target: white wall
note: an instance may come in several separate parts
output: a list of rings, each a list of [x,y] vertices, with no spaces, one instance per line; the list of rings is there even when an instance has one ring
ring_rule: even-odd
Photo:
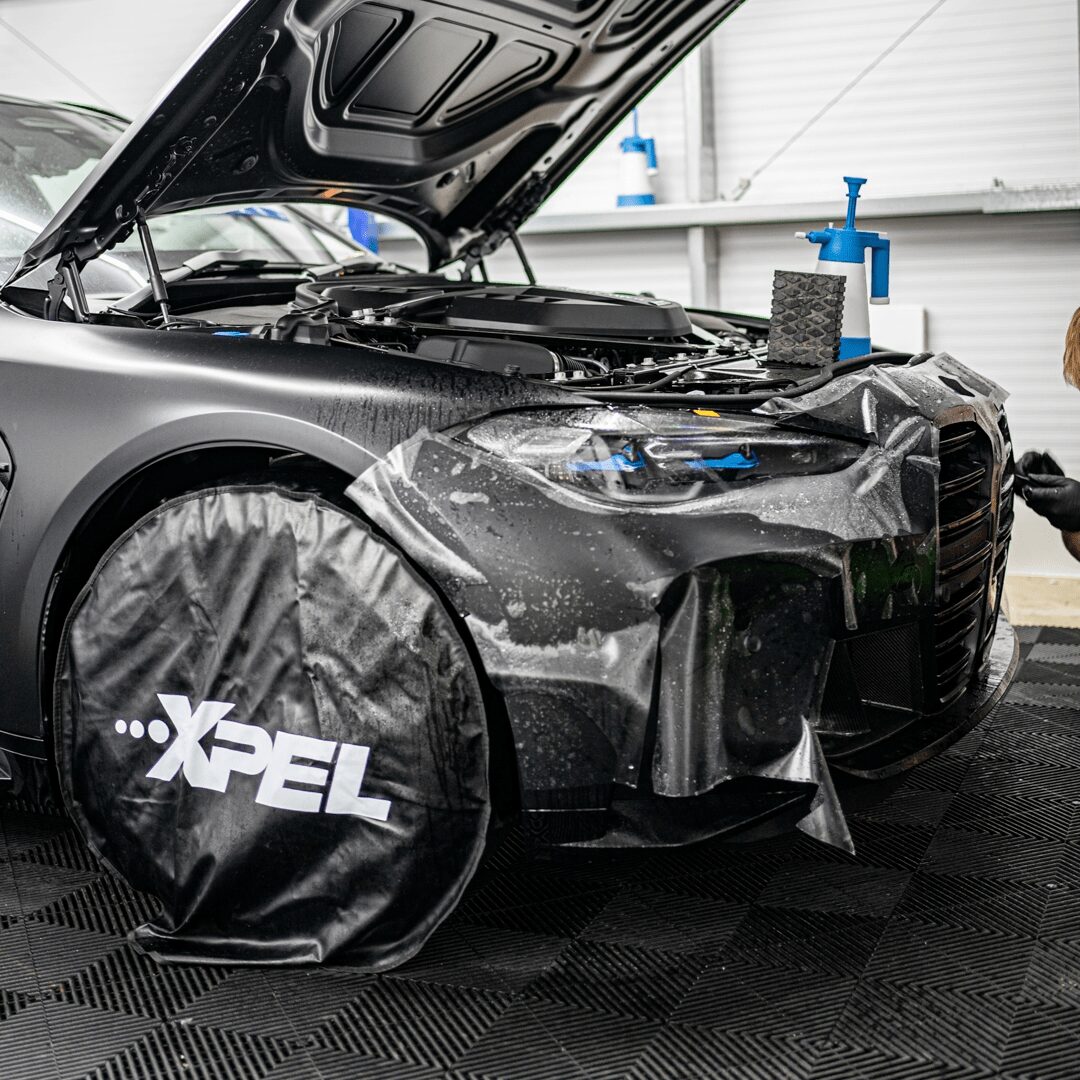
[[[103,104],[128,116],[138,115],[174,72],[234,6],[233,0],[6,0],[0,6],[0,19],[23,34],[94,91],[99,101],[16,38],[6,27],[0,24],[0,93],[35,98]]]
[[[986,188],[996,176],[1013,185],[1076,177],[1080,155],[1080,78],[1077,70],[1077,0],[947,0],[850,93],[754,181],[746,200],[793,201],[838,194],[838,177],[846,172],[872,179],[866,194],[900,194]],[[714,37],[720,192],[727,192],[753,171],[933,5],[933,0],[747,0]]]

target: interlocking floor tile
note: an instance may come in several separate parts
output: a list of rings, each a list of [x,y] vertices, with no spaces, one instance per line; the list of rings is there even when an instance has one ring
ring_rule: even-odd
[[[856,983],[856,976],[827,974],[816,971],[761,966],[737,959],[725,958],[712,962],[695,983],[672,1015],[672,1020],[700,1028],[773,1034],[800,1039],[825,1037],[830,1033],[843,1011]]]
[[[1071,805],[1071,801],[1034,798],[1023,786],[1005,790],[962,792],[954,796],[948,809],[943,816],[942,825],[957,829],[981,832],[986,834],[1038,840],[1045,839],[1064,842],[1070,839],[1079,808]]]
[[[924,871],[1003,880],[1043,883],[1056,883],[1060,881],[1059,869],[1067,852],[1066,845],[1055,840],[1026,837],[1005,836],[976,832],[965,829],[941,827],[935,836],[920,867]]]
[[[997,707],[984,724],[987,731],[1014,730],[1038,733],[1059,733],[1065,735],[1077,735],[1080,731],[1080,710],[1067,710],[1050,706],[1018,705],[1006,701]]]
[[[211,1080],[231,1080],[237,1076],[248,1080],[261,1080],[290,1056],[290,1051],[273,1041],[239,1033],[175,1023],[160,1024],[107,1058],[102,1064],[84,1072],[87,1080],[131,1080],[144,1077],[159,1080],[180,1076]]]
[[[924,923],[975,930],[998,930],[1013,936],[1033,937],[1037,935],[1051,892],[1046,885],[918,871],[912,878],[900,904],[896,909],[897,913]]]
[[[825,974],[854,974],[862,970],[871,956],[887,924],[886,919],[856,916],[827,911],[779,909],[761,907],[750,910],[724,955],[758,964],[815,971]]]
[[[317,1035],[325,1046],[365,1057],[448,1068],[465,1055],[513,1004],[511,995],[428,984],[401,978],[385,978],[371,984],[339,1009],[334,1016],[320,1026]],[[394,1068],[387,1065],[386,1076],[395,1076]]]
[[[1080,722],[1071,731],[1021,732],[999,728],[989,731],[984,738],[980,752],[981,757],[1002,757],[1010,760],[1057,766],[1066,769],[1080,770]]]
[[[122,940],[64,926],[50,926],[31,922],[21,921],[0,931],[0,988],[7,990],[34,991],[63,982],[65,978],[127,947]]]
[[[972,761],[962,780],[961,790],[994,793],[1009,791],[1034,799],[1044,798],[1066,802],[1072,805],[1080,805],[1080,770],[1057,766],[1014,761],[999,757],[989,757]]]
[[[649,1042],[661,1029],[661,1023],[598,1013],[552,1002],[529,1000],[520,1003],[508,1010],[455,1067],[455,1072],[470,1077],[490,1077],[502,1080],[532,1080],[543,1077],[559,1080],[580,1077],[612,1079],[623,1076],[631,1069]]]
[[[830,912],[844,912],[854,915],[882,917],[889,915],[901,899],[911,874],[907,870],[874,866],[838,866],[828,875],[812,873],[812,864],[793,862],[777,872],[759,896],[758,903],[764,906]]]
[[[1080,664],[1080,644],[1056,644],[1039,641],[1032,644],[1027,659],[1034,663],[1048,662],[1055,663],[1071,663]]]
[[[257,1035],[275,1029],[285,1037],[306,1034],[341,1010],[343,1006],[373,982],[370,976],[337,969],[243,968],[228,974],[228,969],[217,968],[222,977],[207,991],[196,995],[190,1004],[177,1010],[174,1015],[184,1023],[199,1024]]]
[[[103,871],[90,872],[58,866],[34,866],[14,860],[0,869],[0,913],[28,917],[42,908],[58,902],[62,903],[71,894],[101,879]]]
[[[680,895],[672,895],[646,889],[628,889],[615,896],[581,933],[581,940],[601,941],[616,945],[625,944],[678,953],[682,952],[702,956],[718,953],[736,931],[748,909],[748,904]]]
[[[73,931],[61,928],[63,934],[83,934],[88,942],[108,943],[113,946],[103,957],[55,985],[55,993],[65,999],[105,1011],[148,1016],[165,1020],[180,1015],[195,1001],[210,991],[228,976],[229,969],[211,965],[170,965],[160,964],[123,943],[84,931]],[[47,928],[50,933],[57,933],[57,928]]]
[[[857,1045],[833,1039],[818,1049],[818,1062],[808,1080],[1015,1080],[996,1071],[991,1071],[971,1063],[960,1064],[923,1054],[897,1052],[876,1043]]]
[[[1080,928],[1073,927],[1077,937],[1073,939],[1043,939],[1038,942],[1030,958],[1026,976],[1020,995],[1029,1000],[1043,1000],[1076,1010],[1076,1023],[1080,1025]]]
[[[611,888],[591,891],[570,896],[562,896],[546,900],[538,898],[533,901],[505,906],[462,906],[460,918],[465,922],[488,927],[539,933],[551,936],[576,937],[620,890],[614,884]]]
[[[949,808],[954,796],[953,791],[927,790],[905,786],[877,804],[861,808],[850,816],[855,820],[927,828],[932,828],[938,824]]]
[[[1073,687],[1080,697],[1080,663],[1072,661],[1075,653],[1070,652],[1063,657],[1044,657],[1040,654],[1036,656],[1029,654],[1024,667],[1024,677],[1026,682]]]
[[[912,998],[920,998],[925,987],[973,993],[986,992],[1019,992],[1026,976],[1027,966],[1036,948],[1035,936],[1023,936],[959,926],[944,926],[901,915],[892,920],[862,972],[868,978],[908,987]]]
[[[448,1075],[442,1068],[394,1060],[391,1066],[384,1059],[372,1059],[334,1049],[321,1048],[314,1050],[292,1054],[265,1074],[267,1080],[443,1080]]]
[[[669,1024],[652,1040],[629,1075],[636,1080],[693,1080],[706,1077],[722,1080],[807,1080],[818,1060],[819,1050],[813,1042],[774,1034],[761,1034],[697,1028],[689,1025]]]
[[[1041,1080],[1075,1080],[1080,1060],[1080,1012],[1073,1008],[1042,1000],[1023,1001],[1012,1026],[1010,1036],[1001,1064],[1003,1071],[1016,1076],[1037,1077]]]
[[[706,964],[705,958],[629,945],[615,945],[604,942],[578,941],[571,946],[555,966],[528,987],[526,996],[584,1009],[589,1009],[648,1020],[664,1020],[679,1003]]]
[[[860,981],[837,1024],[836,1033],[846,1041],[861,1045],[875,1046],[913,1057],[927,1056],[961,1065],[973,1064],[991,1071],[999,1067],[1018,1006],[1016,1000],[1003,992],[986,989],[959,990],[939,985],[923,985],[913,994],[908,987],[867,978]]]
[[[522,990],[554,965],[572,942],[569,938],[491,926],[472,925],[453,919],[435,933],[418,955],[394,971],[394,977],[499,992],[516,992]]]
[[[58,1075],[65,1078],[85,1076],[87,1063],[105,1060],[140,1038],[153,1028],[155,1021],[149,1018],[119,1013],[107,1013],[77,1005],[58,1002],[45,1002],[43,1009]],[[7,1034],[14,1036],[22,1018],[29,1022],[32,1012],[28,1009],[9,1022],[16,1026]],[[0,1060],[6,1060],[4,1051],[0,1048]],[[0,1036],[3,1035],[5,1025],[0,1025]]]
[[[13,810],[5,813],[0,821],[0,830],[8,857],[15,857],[29,849],[37,848],[44,845],[61,835],[74,832],[73,828],[67,820],[61,817],[38,814],[28,811]]]
[[[1080,888],[1073,886],[1052,890],[1048,894],[1043,916],[1039,926],[1040,937],[1080,939]]]

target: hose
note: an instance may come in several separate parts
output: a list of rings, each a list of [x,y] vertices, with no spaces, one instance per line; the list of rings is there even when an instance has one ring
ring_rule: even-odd
[[[648,393],[640,390],[620,391],[588,390],[588,396],[596,400],[641,404],[661,404],[703,406],[755,406],[776,398],[788,398],[816,390],[828,384],[834,377],[878,363],[898,363],[921,362],[933,354],[927,353],[914,355],[903,352],[882,350],[836,362],[818,376],[795,384],[787,389],[754,393],[730,394]],[[674,380],[666,377],[650,385],[657,386]]]

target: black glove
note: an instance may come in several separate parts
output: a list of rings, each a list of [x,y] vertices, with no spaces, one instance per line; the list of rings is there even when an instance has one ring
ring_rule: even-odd
[[[1031,476],[1064,476],[1064,471],[1060,465],[1049,452],[1029,451],[1023,454],[1015,465],[1015,493],[1026,500]]]
[[[1080,532],[1080,482],[1064,476],[1062,468],[1050,454],[1030,451],[1022,456],[1016,467],[1018,490],[1031,509],[1045,518],[1056,528],[1066,532]]]
[[[1015,467],[1016,476],[1019,483],[1018,491],[1023,495],[1023,488],[1031,475],[1039,475],[1064,476],[1064,471],[1060,465],[1049,452],[1028,451],[1020,458]]]

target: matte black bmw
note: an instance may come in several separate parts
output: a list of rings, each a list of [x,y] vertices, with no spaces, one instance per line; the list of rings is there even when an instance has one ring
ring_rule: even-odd
[[[822,367],[775,362],[767,323],[651,299],[488,282],[485,261],[521,224],[638,98],[738,4],[732,0],[475,0],[253,0],[240,6],[149,111],[124,134],[27,249],[3,289],[0,310],[0,644],[0,747],[14,786],[44,796],[41,762],[52,762],[65,804],[96,851],[130,883],[157,896],[162,912],[135,940],[160,957],[304,962],[344,951],[375,969],[407,959],[455,904],[479,860],[493,808],[515,810],[542,839],[577,845],[678,845],[764,821],[793,823],[830,844],[851,845],[830,775],[886,776],[929,756],[976,722],[1009,684],[1016,638],[998,611],[1011,523],[1012,467],[1002,390],[945,355],[873,355]],[[167,223],[284,204],[318,224],[308,205],[366,206],[412,226],[430,255],[426,272],[408,272],[358,252],[293,257],[272,243],[252,249],[166,250]],[[18,124],[0,146],[20,161]]]

